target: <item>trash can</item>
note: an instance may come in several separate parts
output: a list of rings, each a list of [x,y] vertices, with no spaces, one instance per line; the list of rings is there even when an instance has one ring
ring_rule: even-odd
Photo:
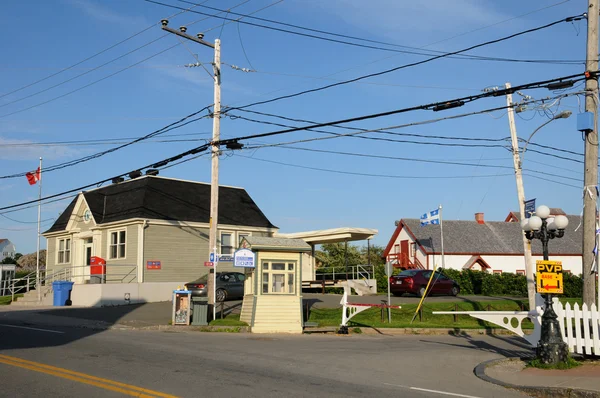
[[[70,294],[74,283],[69,281],[55,281],[52,283],[53,291],[53,306],[63,306],[67,305],[67,302],[70,302]]]
[[[208,325],[208,297],[192,297],[193,308],[192,309],[192,325],[197,326],[204,326]]]

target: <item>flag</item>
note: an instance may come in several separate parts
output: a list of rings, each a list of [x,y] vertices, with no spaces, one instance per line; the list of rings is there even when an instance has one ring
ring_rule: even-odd
[[[28,181],[30,185],[35,185],[41,178],[41,170],[39,166],[36,171],[34,171],[26,173],[26,176]]]
[[[421,224],[419,225],[423,226],[431,224],[435,224],[436,225],[440,223],[439,209],[437,209],[424,214],[420,217]]]

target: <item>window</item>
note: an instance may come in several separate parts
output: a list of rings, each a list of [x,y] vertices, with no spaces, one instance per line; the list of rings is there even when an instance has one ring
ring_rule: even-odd
[[[248,233],[238,233],[238,247],[241,247],[241,243],[243,239],[248,237],[251,235]]]
[[[518,275],[525,275],[525,270],[517,270],[516,273]]]
[[[109,257],[111,259],[121,259],[126,257],[126,230],[116,231],[110,232],[110,236]]]
[[[59,239],[58,242],[58,257],[57,262],[58,264],[62,264],[69,263],[70,261],[71,244],[71,240],[72,239],[69,238],[65,239]]]
[[[228,255],[233,254],[232,235],[232,233],[221,233],[221,247],[220,254]]]
[[[416,242],[412,242],[410,245],[410,254],[411,258],[414,258],[416,254]]]
[[[295,268],[296,264],[293,262],[264,262],[262,265],[262,273],[263,277],[262,284],[262,292],[265,294],[291,294],[295,293]]]

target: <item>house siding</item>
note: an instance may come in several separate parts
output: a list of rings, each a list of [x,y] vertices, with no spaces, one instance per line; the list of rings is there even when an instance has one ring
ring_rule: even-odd
[[[100,256],[106,260],[106,276],[107,282],[137,282],[137,261],[138,239],[138,224],[135,224],[122,227],[114,227],[103,229],[101,235]],[[109,255],[110,233],[114,231],[119,231],[126,230],[126,239],[125,258],[121,259],[110,259]],[[95,249],[98,250],[97,246]]]
[[[204,262],[209,258],[208,246],[209,228],[201,228],[155,225],[150,224],[144,231],[144,282],[191,281],[207,273],[209,268],[204,266]],[[146,261],[161,261],[161,269],[146,269]]]

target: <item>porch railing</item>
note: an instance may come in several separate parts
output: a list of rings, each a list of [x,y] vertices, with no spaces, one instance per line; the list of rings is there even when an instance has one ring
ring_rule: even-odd
[[[356,265],[354,266],[349,266],[347,270],[344,266],[338,267],[324,267],[317,269],[315,276],[317,280],[346,280],[346,275],[348,279],[374,279],[374,265]]]

